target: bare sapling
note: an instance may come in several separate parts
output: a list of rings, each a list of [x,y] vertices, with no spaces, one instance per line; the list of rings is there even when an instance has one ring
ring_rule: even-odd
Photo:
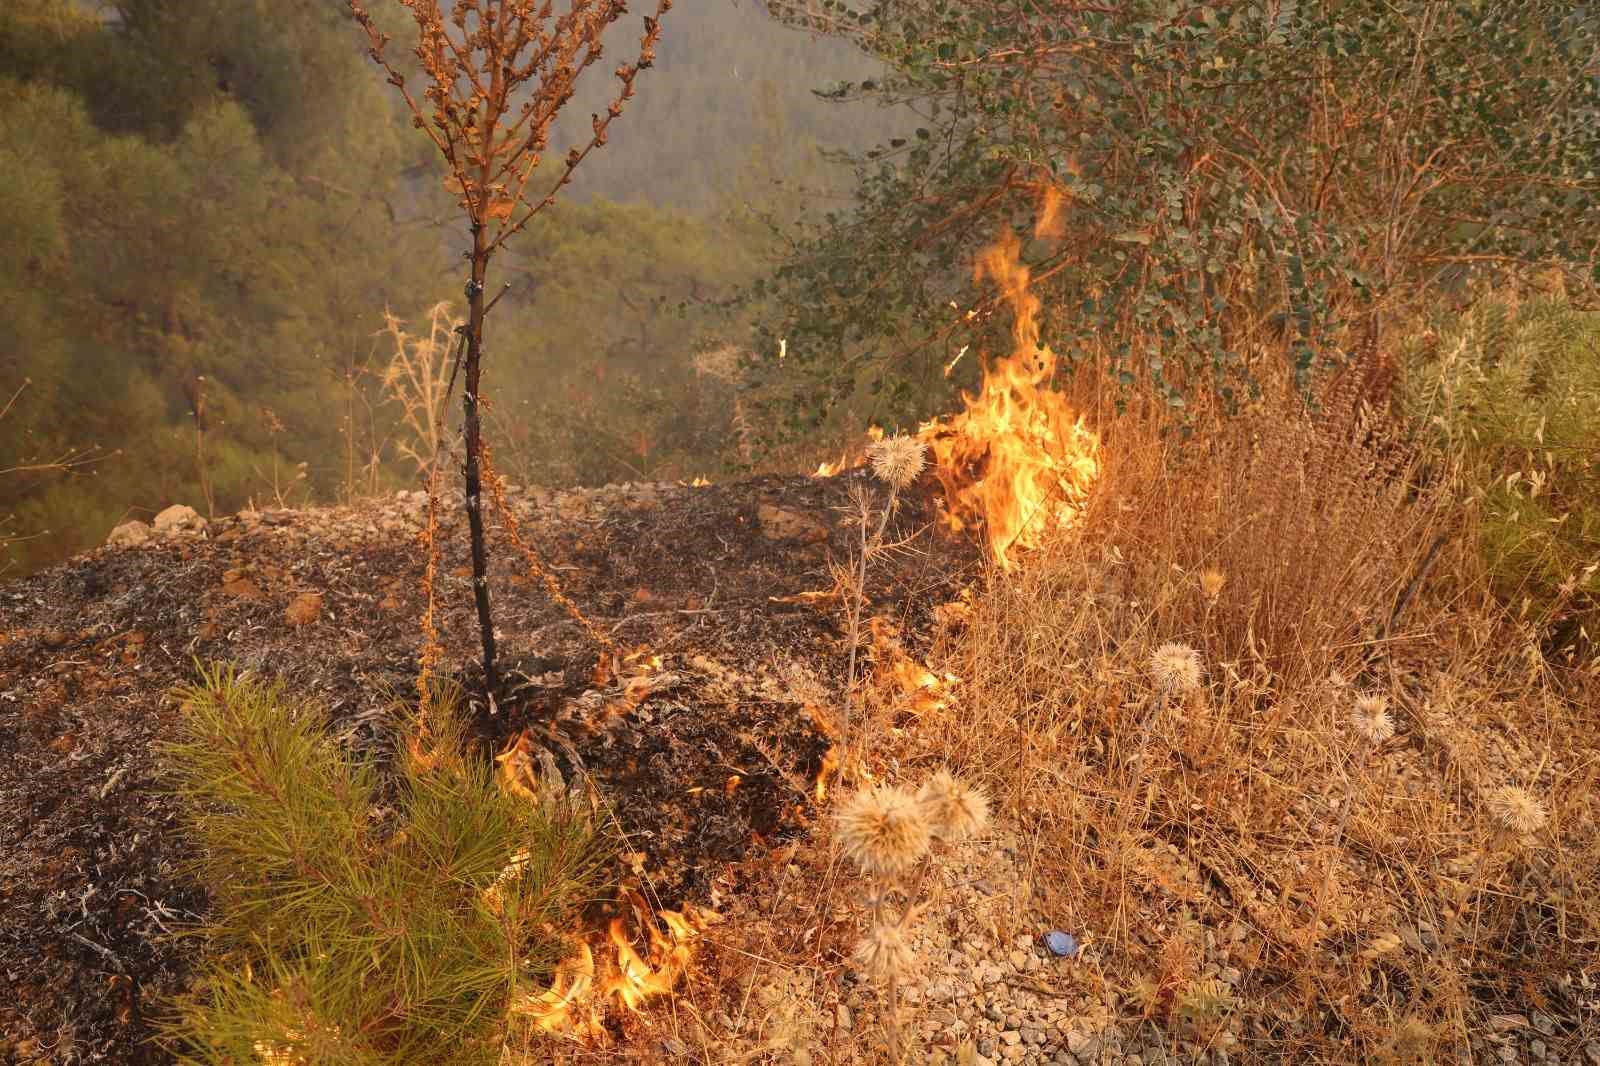
[[[637,73],[652,65],[662,17],[672,0],[657,0],[655,15],[646,18],[636,58],[615,68],[620,87],[604,113],[592,116],[592,136],[540,177],[553,121],[572,96],[581,73],[602,58],[602,35],[627,12],[625,0],[569,0],[558,14],[553,0],[398,0],[417,24],[416,54],[426,86],[420,99],[409,89],[406,76],[384,56],[391,38],[382,32],[359,0],[350,0],[350,11],[371,39],[370,57],[382,67],[412,113],[414,125],[426,133],[448,166],[447,186],[457,194],[470,231],[470,272],[465,288],[468,309],[451,378],[462,372],[465,502],[470,533],[474,593],[482,645],[485,684],[491,706],[498,684],[481,499],[481,380],[485,319],[496,301],[485,301],[487,270],[496,252],[554,200],[584,159],[607,140],[609,126],[633,95]],[[529,188],[539,176],[539,191]]]

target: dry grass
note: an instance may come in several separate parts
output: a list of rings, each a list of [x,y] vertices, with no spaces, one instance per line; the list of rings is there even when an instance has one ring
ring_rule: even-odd
[[[1494,609],[1470,548],[1470,517],[1435,490],[1418,488],[1418,463],[1383,424],[1382,373],[1357,373],[1334,385],[1314,414],[1277,395],[1257,414],[1181,448],[1147,410],[1110,418],[1103,427],[1108,465],[1086,522],[1011,574],[993,574],[965,624],[944,634],[934,667],[966,678],[965,697],[924,718],[910,741],[927,759],[950,764],[985,782],[999,809],[1034,838],[1052,913],[1095,938],[1113,986],[1110,1008],[1155,1022],[1194,1047],[1230,1048],[1235,1061],[1444,1061],[1500,1011],[1566,1013],[1600,950],[1598,693],[1590,679],[1552,673],[1530,648],[1530,635]],[[1490,797],[1507,784],[1523,788],[1550,811],[1547,824],[1525,836],[1507,832]],[[1197,688],[1160,681],[1151,657],[1170,642],[1195,648],[1204,673]],[[1398,733],[1376,745],[1351,724],[1359,696],[1383,696]],[[1235,991],[1213,980],[1229,966],[1244,974]]]

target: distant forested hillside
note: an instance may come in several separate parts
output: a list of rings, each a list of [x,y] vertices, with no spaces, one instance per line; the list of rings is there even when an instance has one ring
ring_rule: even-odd
[[[379,333],[389,309],[416,332],[435,303],[459,297],[460,227],[424,140],[398,112],[341,0],[125,0],[100,6],[56,0],[10,0],[0,7],[0,214],[12,253],[0,258],[0,292],[8,325],[0,335],[0,403],[13,399],[0,424],[0,489],[8,563],[25,569],[97,543],[115,522],[180,502],[222,513],[252,502],[332,498],[404,481],[402,408],[382,386],[394,344]],[[716,471],[735,454],[726,357],[709,378],[704,353],[742,335],[742,319],[720,305],[770,264],[782,228],[849,189],[849,168],[824,162],[823,149],[865,147],[892,125],[881,109],[821,101],[811,89],[866,70],[859,50],[782,27],[749,0],[685,0],[670,14],[660,57],[605,147],[583,167],[566,202],[514,245],[499,277],[513,286],[495,319],[487,370],[515,476],[589,481]],[[571,106],[563,130],[582,132],[615,84],[603,62]],[[631,23],[613,29],[618,54],[637,36]],[[374,9],[398,28],[404,13],[381,4]]]

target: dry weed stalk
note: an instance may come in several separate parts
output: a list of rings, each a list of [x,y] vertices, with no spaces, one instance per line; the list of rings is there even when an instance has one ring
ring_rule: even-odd
[[[851,515],[859,537],[856,553],[847,567],[833,567],[835,583],[845,608],[848,655],[844,708],[841,735],[846,754],[841,766],[850,771],[864,752],[863,738],[857,736],[855,710],[859,654],[865,629],[866,585],[871,564],[903,544],[886,541],[887,525],[898,508],[900,494],[917,481],[927,464],[927,447],[916,438],[897,436],[876,441],[868,450],[868,463],[875,477],[884,484],[888,492],[880,505],[869,488],[861,484],[851,488]],[[865,693],[861,695],[864,711]]]
[[[471,541],[474,594],[490,707],[498,684],[481,499],[481,376],[485,317],[494,304],[485,302],[486,275],[493,254],[551,203],[579,164],[607,139],[610,125],[633,95],[637,74],[652,65],[662,17],[673,0],[658,0],[654,17],[646,17],[637,57],[614,70],[620,85],[604,116],[593,115],[591,140],[570,150],[545,193],[529,197],[529,187],[547,151],[551,126],[584,70],[603,57],[602,36],[626,11],[624,0],[570,0],[565,10],[520,0],[398,0],[417,26],[416,54],[426,83],[421,103],[408,87],[406,77],[383,55],[392,38],[382,32],[359,0],[349,0],[350,10],[371,41],[370,56],[386,73],[413,115],[413,124],[427,135],[450,169],[448,184],[468,221],[471,239],[467,321],[460,332],[459,368],[462,372],[465,501]]]
[[[450,303],[441,300],[428,311],[428,330],[426,336],[415,336],[406,331],[400,319],[386,308],[383,327],[375,335],[389,337],[394,351],[382,374],[381,384],[390,401],[400,406],[402,423],[410,437],[396,441],[396,450],[415,465],[418,473],[425,475],[436,461],[444,444],[446,405],[452,370],[452,346],[466,320],[453,314]]]

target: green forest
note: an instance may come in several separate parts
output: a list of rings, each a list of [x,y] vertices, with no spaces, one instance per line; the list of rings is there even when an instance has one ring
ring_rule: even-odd
[[[431,310],[444,300],[461,312],[465,231],[441,186],[445,171],[366,61],[361,36],[340,0],[134,0],[96,5],[55,0],[14,0],[0,14],[0,217],[10,251],[0,263],[7,326],[0,335],[0,457],[0,535],[13,574],[99,544],[113,525],[180,502],[212,514],[285,503],[330,502],[414,483],[405,391],[394,388],[392,314],[408,336],[427,337]],[[811,89],[877,68],[854,48],[779,24],[758,5],[723,1],[680,4],[635,106],[564,197],[498,265],[509,289],[498,312],[486,394],[507,474],[552,485],[713,475],[751,462],[732,420],[738,345],[746,343],[755,301],[739,293],[770,269],[806,213],[847,198],[852,172],[835,154],[870,145],[890,123],[881,107],[823,101]],[[555,139],[578,137],[607,87],[602,73],[581,87]]]

